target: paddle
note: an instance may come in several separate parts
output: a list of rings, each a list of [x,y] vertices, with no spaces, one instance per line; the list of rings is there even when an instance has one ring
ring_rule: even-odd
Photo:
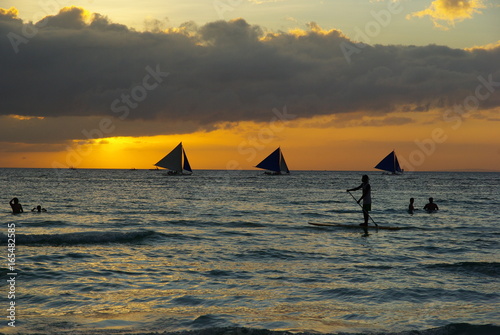
[[[363,208],[361,204],[359,204],[359,203],[355,197],[348,191],[347,191],[356,202],[361,208]],[[368,213],[368,217],[370,218],[377,228],[378,228],[378,225]]]

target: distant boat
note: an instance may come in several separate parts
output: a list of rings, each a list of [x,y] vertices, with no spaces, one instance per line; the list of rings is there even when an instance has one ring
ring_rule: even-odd
[[[278,148],[257,165],[256,167],[261,169],[268,170],[264,173],[274,175],[289,174],[290,172],[288,168],[283,155],[280,148]]]
[[[168,173],[170,175],[188,175],[192,174],[192,170],[190,166],[189,162],[184,150],[181,142],[178,146],[177,146],[168,154],[158,162],[155,165],[155,166],[164,168],[169,170]]]
[[[404,170],[400,167],[395,151],[393,151],[390,153],[375,166],[375,168],[381,170],[389,172],[392,174],[399,174],[403,173]]]

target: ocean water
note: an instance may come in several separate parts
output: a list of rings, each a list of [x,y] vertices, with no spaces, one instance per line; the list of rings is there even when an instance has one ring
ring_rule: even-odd
[[[191,176],[166,176],[163,172],[144,170],[104,170],[0,169],[0,187],[3,204],[0,208],[3,272],[0,308],[3,312],[0,331],[5,334],[140,334],[185,332],[191,334],[266,334],[288,332],[332,334],[500,334],[500,263],[498,259],[500,230],[499,221],[500,173],[453,173],[416,172],[398,176],[369,172],[373,201],[371,218],[380,225],[404,228],[396,231],[312,226],[308,222],[351,224],[362,223],[361,209],[345,190],[360,185],[362,172],[312,171],[293,171],[289,176],[268,176],[259,171],[197,171]],[[434,213],[417,210],[412,216],[406,211],[411,196],[417,208],[422,208],[432,195],[441,209]],[[8,202],[13,197],[19,197],[26,213],[12,215]],[[37,205],[47,208],[47,213],[33,213],[29,210]],[[8,233],[15,239],[9,249]]]

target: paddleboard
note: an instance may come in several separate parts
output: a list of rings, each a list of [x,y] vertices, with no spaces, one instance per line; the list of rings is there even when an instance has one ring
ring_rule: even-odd
[[[360,226],[358,223],[357,225],[353,224],[345,224],[325,223],[321,223],[309,222],[309,224],[317,226],[329,226],[333,227],[354,228],[359,228],[363,229],[364,228],[373,229],[394,230],[398,230],[402,229],[401,227],[383,226],[379,225],[377,228],[376,226],[371,224],[367,226]]]

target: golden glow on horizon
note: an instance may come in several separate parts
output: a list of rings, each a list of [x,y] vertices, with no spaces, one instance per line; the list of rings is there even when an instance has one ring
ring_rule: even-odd
[[[44,117],[26,116],[16,115],[7,115],[7,117],[18,120],[28,120],[35,119],[42,120],[46,118]]]
[[[236,124],[221,124],[217,130],[180,135],[168,135],[144,137],[113,137],[89,141],[76,140],[63,150],[51,151],[57,147],[47,146],[47,152],[32,152],[24,145],[23,153],[3,152],[0,159],[0,165],[4,167],[57,167],[143,169],[153,168],[154,164],[174,148],[179,142],[183,144],[193,169],[251,169],[277,147],[281,147],[291,170],[371,170],[386,154],[395,149],[402,163],[407,170],[444,170],[471,169],[498,170],[500,159],[498,144],[493,141],[497,130],[489,121],[499,112],[494,110],[461,121],[447,122],[442,120],[442,113],[437,111],[424,113],[413,113],[411,118],[402,113],[395,113],[381,117],[366,117],[354,119],[351,114],[320,117],[289,121],[281,126],[272,127],[267,123],[243,122]],[[381,126],[381,124],[395,121],[394,125]]]

